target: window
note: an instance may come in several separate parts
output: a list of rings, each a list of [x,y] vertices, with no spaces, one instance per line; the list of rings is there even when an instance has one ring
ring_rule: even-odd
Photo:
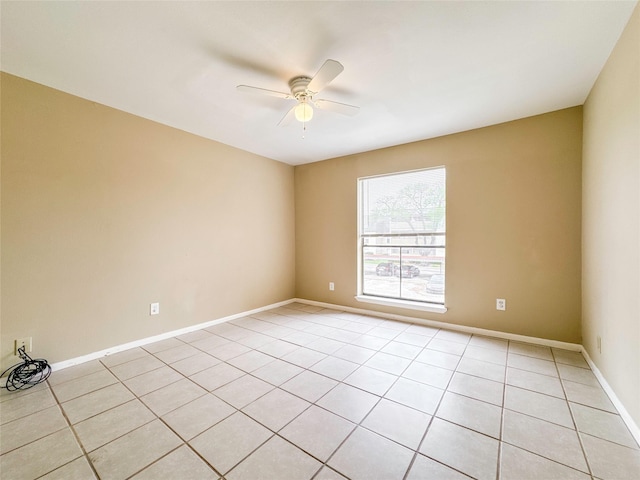
[[[423,307],[428,310],[430,306],[437,307],[432,310],[445,312],[445,272],[446,208],[445,167],[435,168],[359,179],[359,272],[358,299],[375,303],[392,304],[402,303],[408,306]]]

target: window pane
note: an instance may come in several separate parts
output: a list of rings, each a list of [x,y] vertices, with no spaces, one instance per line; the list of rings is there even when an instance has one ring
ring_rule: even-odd
[[[363,247],[363,280],[362,285],[364,294],[387,297],[400,298],[400,277],[395,275],[400,266],[400,248],[389,248],[384,247]]]
[[[402,233],[445,232],[445,168],[433,169],[365,179],[361,181],[362,220],[361,233]]]
[[[360,233],[362,269],[361,276],[362,294],[433,303],[444,304],[445,247],[446,243],[445,222],[446,199],[445,194],[445,168],[431,169],[363,179],[359,180],[360,208]]]

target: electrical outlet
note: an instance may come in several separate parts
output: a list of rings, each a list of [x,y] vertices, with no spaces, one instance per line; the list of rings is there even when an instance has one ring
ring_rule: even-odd
[[[25,352],[29,354],[32,350],[32,337],[24,337],[26,338],[17,339],[15,340],[14,349],[14,355],[18,357],[18,349],[22,347],[25,347]]]
[[[329,290],[334,292],[335,288],[334,282],[329,282]]]
[[[151,303],[150,306],[150,315],[158,315],[160,312],[160,304],[158,303]]]
[[[506,300],[504,299],[496,299],[496,309],[501,311],[505,311],[506,309]]]

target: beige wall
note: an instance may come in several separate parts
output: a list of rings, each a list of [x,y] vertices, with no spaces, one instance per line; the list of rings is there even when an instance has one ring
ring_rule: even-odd
[[[34,355],[56,362],[132,341],[292,298],[294,294],[294,168],[2,73],[2,188],[2,367],[17,360],[12,355],[14,338],[33,336]],[[161,315],[149,316],[149,303],[161,303]]]
[[[583,332],[585,348],[636,422],[640,425],[640,162],[640,7],[636,7],[631,19],[592,90],[584,106],[583,207]],[[602,352],[597,349],[597,336],[602,337]]]
[[[458,134],[296,167],[295,172],[296,208],[296,295],[300,298],[417,317],[568,342],[580,343],[581,293],[581,170],[582,108],[578,107]],[[429,167],[445,165],[447,169],[447,257],[446,296],[447,314],[435,314],[377,306],[356,301],[357,216],[356,195],[358,177]],[[495,301],[498,297],[507,299],[507,312],[495,311]],[[335,282],[335,292],[328,291],[329,281]]]

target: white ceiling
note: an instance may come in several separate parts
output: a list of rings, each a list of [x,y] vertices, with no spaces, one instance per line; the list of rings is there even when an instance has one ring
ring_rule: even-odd
[[[91,100],[245,150],[294,165],[435,137],[582,104],[636,5],[635,1],[373,2],[187,2],[175,1],[141,2],[1,2],[1,70]],[[288,79],[301,74],[312,76],[329,57],[343,63],[344,71],[318,97],[361,106],[358,116],[350,117],[318,110],[303,137],[302,124],[295,122],[284,128],[276,125],[291,106],[291,101],[236,92],[235,85],[244,84],[286,92]]]

